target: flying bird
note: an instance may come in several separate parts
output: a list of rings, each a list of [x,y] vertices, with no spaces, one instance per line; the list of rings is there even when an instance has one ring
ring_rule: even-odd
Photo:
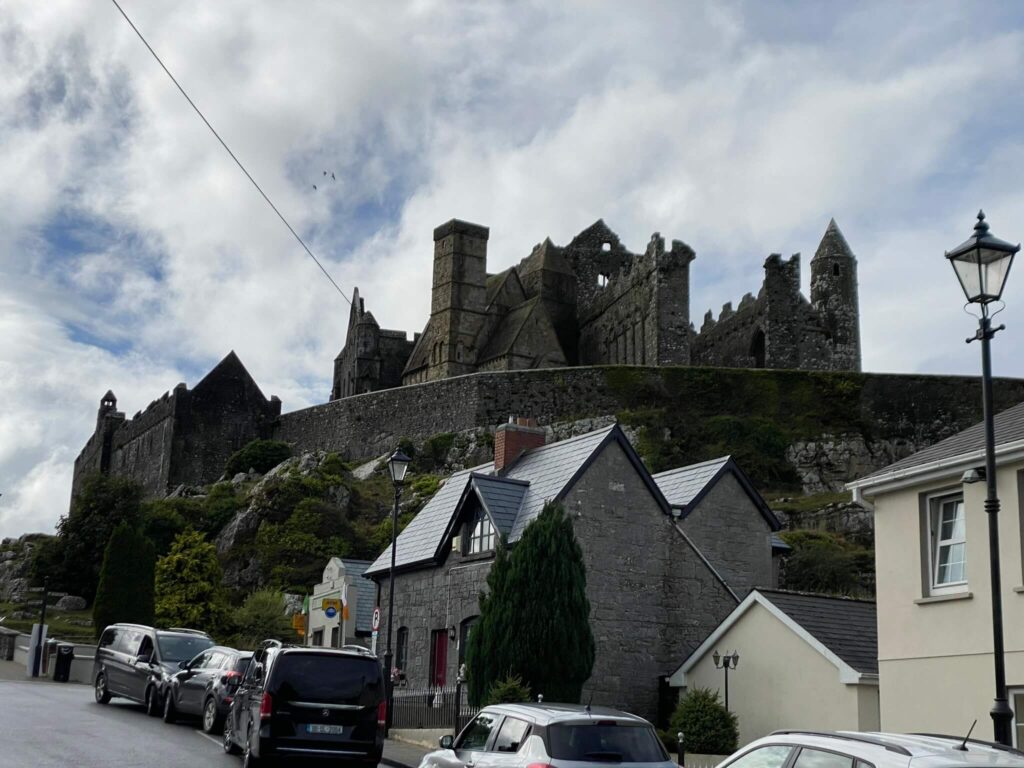
[[[332,171],[331,175],[331,179],[334,180],[335,180],[335,175]]]
[[[317,190],[317,185],[314,184],[312,185],[314,190]]]
[[[328,172],[326,171],[327,170],[323,171],[323,176],[325,176],[326,177]]]

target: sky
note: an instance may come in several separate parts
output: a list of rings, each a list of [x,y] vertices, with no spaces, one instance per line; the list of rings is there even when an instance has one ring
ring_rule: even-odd
[[[302,4],[123,0],[122,6],[179,82],[348,296],[356,285],[382,327],[418,332],[428,317],[433,228],[454,217],[490,226],[489,271],[515,264],[547,236],[560,245],[601,217],[633,251],[642,251],[653,232],[687,242],[698,254],[691,268],[691,320],[759,289],[767,255],[803,253],[803,291],[808,292],[810,258],[833,216],[858,258],[864,371],[977,375],[981,350],[963,342],[976,328],[944,253],[970,236],[978,208],[984,208],[995,235],[1015,243],[1024,238],[1024,136],[1024,6],[1019,3],[602,2],[306,2]],[[111,2],[8,0],[0,5],[0,465],[0,537],[51,530],[68,508],[73,461],[93,430],[100,397],[110,388],[129,417],[183,380],[191,386],[234,349],[267,395],[278,394],[287,412],[327,400],[334,358],[343,345],[349,307],[206,128]],[[996,375],[1024,377],[1024,278],[1011,273],[993,352]]]

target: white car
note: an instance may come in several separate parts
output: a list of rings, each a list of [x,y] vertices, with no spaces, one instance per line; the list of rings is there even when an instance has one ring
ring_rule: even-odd
[[[754,741],[725,760],[717,768],[1012,768],[1024,768],[1024,753],[1010,748],[976,740],[965,740],[963,736],[951,736],[850,732],[778,731],[768,736]]]
[[[440,738],[441,749],[424,755],[419,768],[585,768],[589,766],[626,766],[641,768],[678,768],[661,743],[652,725],[640,717],[608,708],[565,704],[526,703],[485,706],[457,737],[449,735]]]

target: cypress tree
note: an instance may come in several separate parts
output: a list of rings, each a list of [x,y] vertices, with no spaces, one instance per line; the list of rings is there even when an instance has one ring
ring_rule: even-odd
[[[93,621],[97,637],[107,625],[117,622],[132,622],[152,625],[154,617],[154,580],[156,556],[154,546],[140,531],[126,523],[121,523],[114,529],[104,552],[93,609]]]
[[[575,538],[571,522],[560,505],[549,503],[525,531],[513,550],[500,545],[487,580],[489,592],[480,596],[480,619],[470,636],[467,658],[470,702],[482,703],[494,683],[511,675],[519,675],[533,695],[543,694],[546,701],[576,703],[580,700],[583,685],[590,676],[594,661],[594,642],[589,620],[590,608],[586,593],[586,576],[582,553]]]

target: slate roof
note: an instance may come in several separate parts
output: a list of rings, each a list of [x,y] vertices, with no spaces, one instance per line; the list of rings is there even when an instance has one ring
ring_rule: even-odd
[[[346,575],[352,578],[357,589],[356,624],[357,631],[372,632],[372,615],[376,601],[375,586],[371,581],[361,578],[357,579],[353,578],[362,576],[372,561],[341,558],[345,567]]]
[[[980,422],[952,436],[856,481],[852,485],[860,485],[868,481],[881,480],[895,472],[929,464],[942,460],[982,451],[984,450],[984,423]],[[1003,444],[1024,440],[1024,402],[994,415],[995,446]]]
[[[878,674],[877,614],[875,602],[819,595],[762,589],[757,589],[761,594],[851,667],[861,673]]]
[[[506,536],[510,534],[529,486],[526,482],[513,480],[480,474],[473,474],[471,484],[477,493],[499,533]]]
[[[453,521],[453,516],[471,483],[477,488],[484,488],[484,504],[496,501],[501,522],[495,517],[495,525],[502,526],[511,523],[508,538],[511,543],[518,540],[528,524],[538,516],[547,501],[557,499],[568,490],[575,478],[606,440],[618,439],[642,470],[642,464],[618,426],[614,424],[608,427],[530,450],[521,457],[498,478],[494,477],[493,462],[455,473],[426,504],[398,537],[396,545],[396,569],[432,561],[438,553]],[[365,572],[367,576],[390,568],[390,544]],[[517,481],[525,488],[514,521],[509,513],[515,491],[510,481]],[[649,487],[660,501],[665,502],[653,481]]]
[[[739,466],[728,455],[722,457],[656,474],[651,476],[672,507],[682,508],[684,519],[724,473],[731,472],[765,519],[772,531],[780,530],[782,525]],[[789,548],[780,540],[781,548]]]
[[[655,474],[653,478],[669,502],[672,506],[685,507],[696,497],[729,461],[729,455],[715,459]]]
[[[541,301],[539,296],[528,300],[505,314],[479,354],[479,361],[483,362],[510,353],[524,327],[538,309]]]

